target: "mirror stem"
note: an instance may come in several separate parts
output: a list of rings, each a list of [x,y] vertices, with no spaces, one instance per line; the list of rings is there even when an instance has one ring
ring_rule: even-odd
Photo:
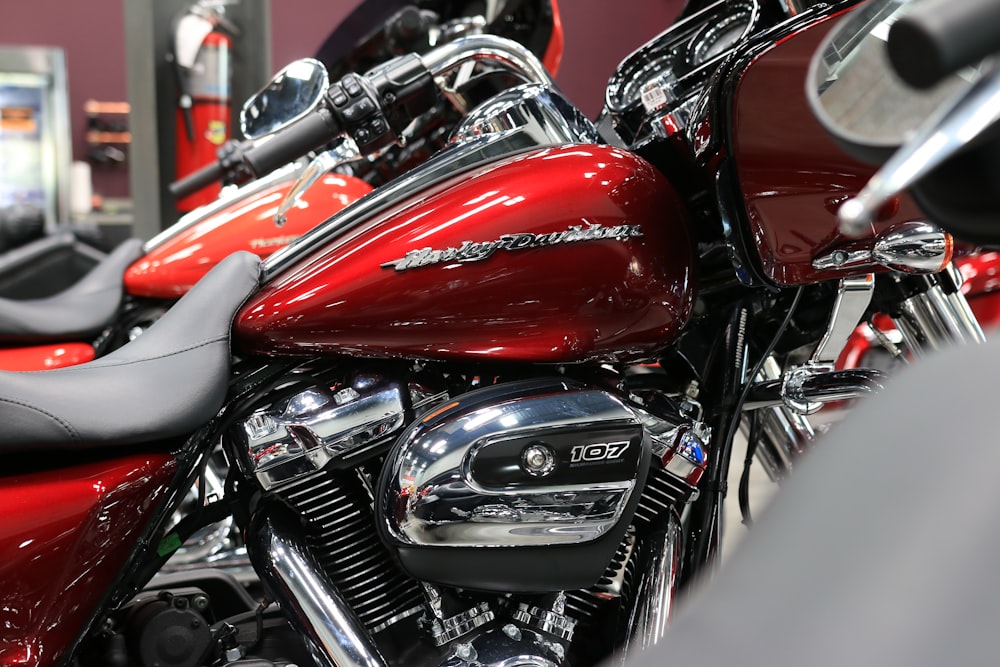
[[[876,173],[855,197],[844,202],[837,211],[841,233],[851,237],[859,237],[871,233],[871,227],[881,207],[892,198],[914,184],[971,143],[987,129],[1000,119],[1000,67],[993,67],[968,90],[959,95],[952,103],[946,104],[923,125]]]

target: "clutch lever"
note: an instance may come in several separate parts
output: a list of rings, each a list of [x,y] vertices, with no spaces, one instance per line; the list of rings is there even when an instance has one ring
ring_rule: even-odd
[[[335,147],[320,153],[314,158],[288,191],[279,206],[274,216],[274,222],[277,227],[281,227],[287,222],[287,213],[299,202],[302,197],[321,177],[334,169],[347,163],[358,159],[362,156],[355,142],[351,140],[344,140]]]
[[[872,224],[881,208],[891,199],[926,176],[973,141],[1000,119],[1000,67],[994,65],[967,89],[959,94],[928,119],[906,143],[885,163],[856,195],[842,204],[837,212],[841,234],[852,237],[860,237],[871,232]]]

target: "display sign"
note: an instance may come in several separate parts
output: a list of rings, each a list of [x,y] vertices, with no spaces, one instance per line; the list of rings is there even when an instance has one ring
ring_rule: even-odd
[[[43,75],[0,73],[0,207],[6,207],[16,204],[29,204],[44,210],[46,206],[46,175],[52,173],[51,156],[46,156],[42,133],[45,98],[49,80]]]
[[[68,217],[68,195],[71,152],[64,57],[61,49],[38,47],[0,47],[0,209],[15,205],[31,205],[45,212],[46,225],[49,230]]]

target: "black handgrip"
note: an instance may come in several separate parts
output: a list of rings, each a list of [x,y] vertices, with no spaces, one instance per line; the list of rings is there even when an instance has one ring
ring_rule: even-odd
[[[276,133],[268,139],[258,143],[244,153],[243,161],[256,176],[264,175],[326,144],[339,134],[341,129],[340,124],[332,112],[325,108],[320,108],[287,128]]]
[[[169,189],[172,196],[179,199],[198,191],[211,184],[222,179],[225,174],[225,168],[218,162],[213,162],[175,182],[170,184]]]
[[[912,8],[891,26],[888,37],[888,54],[893,67],[903,81],[917,88],[929,88],[951,74],[1000,50],[1000,0],[923,0],[912,3]]]

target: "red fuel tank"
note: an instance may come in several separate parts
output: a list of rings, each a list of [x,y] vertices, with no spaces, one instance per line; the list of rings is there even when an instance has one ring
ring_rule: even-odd
[[[449,360],[515,361],[557,363],[597,359],[638,360],[671,343],[687,322],[693,298],[693,252],[686,212],[674,189],[656,169],[633,153],[606,146],[571,145],[530,150],[453,176],[418,196],[399,201],[275,277],[237,314],[236,344],[246,351],[270,354],[336,353]]]
[[[347,175],[329,174],[313,184],[294,208],[288,212],[286,224],[276,227],[273,217],[278,207],[294,182],[294,178],[281,181],[247,197],[236,199],[217,213],[206,217],[152,249],[129,268],[125,276],[125,289],[132,296],[173,299],[184,294],[217,263],[233,252],[246,249],[265,258],[373,189],[364,181]]]

